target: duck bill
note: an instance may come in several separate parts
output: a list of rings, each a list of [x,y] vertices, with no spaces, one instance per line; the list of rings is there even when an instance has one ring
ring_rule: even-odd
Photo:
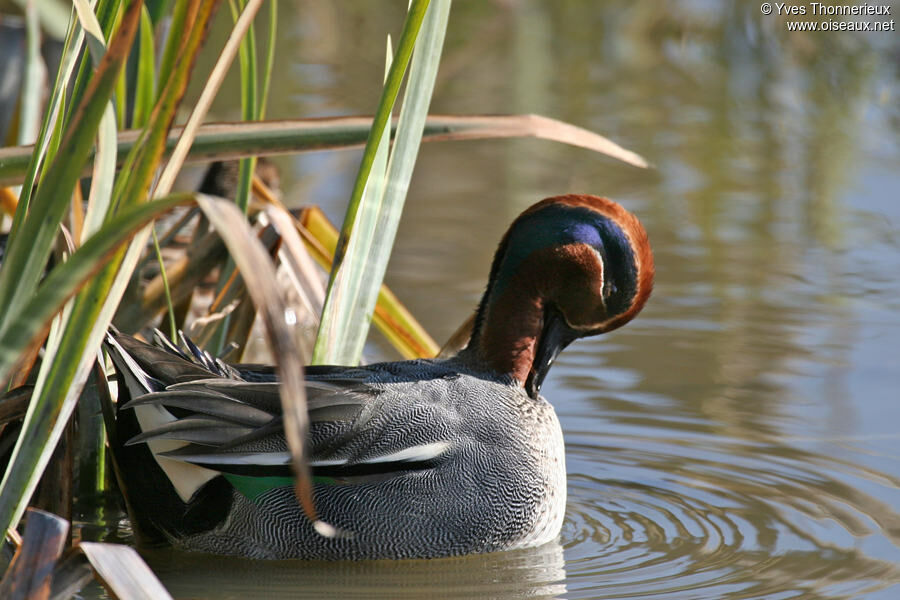
[[[544,379],[554,361],[562,350],[578,337],[577,333],[569,326],[558,311],[551,309],[545,313],[544,324],[536,349],[533,363],[525,384],[525,390],[531,398],[537,399]]]

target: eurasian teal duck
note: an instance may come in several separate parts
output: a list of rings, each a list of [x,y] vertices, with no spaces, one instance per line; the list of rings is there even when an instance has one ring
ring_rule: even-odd
[[[520,214],[499,244],[468,346],[453,358],[380,363],[361,367],[311,366],[306,371],[310,422],[308,451],[315,481],[314,496],[320,519],[352,534],[326,538],[316,532],[295,499],[275,377],[272,368],[220,363],[193,348],[193,357],[172,346],[161,349],[115,333],[107,340],[121,384],[114,452],[132,520],[143,542],[165,542],[184,549],[257,558],[355,559],[440,557],[535,546],[557,537],[564,519],[566,480],[563,438],[554,409],[538,392],[557,353],[576,338],[604,333],[625,324],[641,310],[651,292],[654,268],[646,233],[637,219],[614,201],[587,195],[568,195],[545,199]]]

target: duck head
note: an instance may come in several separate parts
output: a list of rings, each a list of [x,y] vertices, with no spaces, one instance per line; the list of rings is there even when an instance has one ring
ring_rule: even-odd
[[[607,332],[624,325],[640,311],[651,293],[654,271],[653,257],[645,230],[636,217],[611,200],[589,195],[566,195],[545,199],[523,212],[512,224],[499,245],[491,269],[488,286],[476,313],[472,336],[465,353],[495,371],[514,377],[532,398],[537,398],[544,378],[558,353],[575,339]]]

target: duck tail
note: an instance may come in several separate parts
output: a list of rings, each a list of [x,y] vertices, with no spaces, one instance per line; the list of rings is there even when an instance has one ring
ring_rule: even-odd
[[[175,442],[133,443],[134,439],[145,431],[167,421],[175,420],[176,416],[163,408],[155,406],[124,408],[131,401],[146,394],[160,391],[173,382],[171,375],[179,371],[187,376],[210,375],[208,371],[170,351],[146,344],[112,329],[107,335],[105,345],[114,363],[118,390],[116,409],[116,427],[110,438],[115,471],[138,542],[145,546],[162,545],[192,534],[209,530],[222,521],[230,508],[231,498],[230,486],[217,472],[157,456],[158,452],[168,451]]]

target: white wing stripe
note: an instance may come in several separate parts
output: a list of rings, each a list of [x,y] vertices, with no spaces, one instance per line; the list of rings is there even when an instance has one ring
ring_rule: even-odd
[[[249,465],[285,465],[290,463],[290,455],[286,452],[231,452],[218,454],[214,453],[202,453],[192,454],[182,452],[165,457],[167,458],[191,463]],[[352,464],[373,464],[395,462],[417,462],[430,460],[439,457],[450,447],[450,443],[446,441],[441,441],[404,448],[392,453],[366,458]],[[347,457],[337,459],[310,460],[310,467],[336,466],[348,464]]]
[[[360,462],[367,463],[406,462],[417,462],[430,460],[436,458],[442,454],[450,447],[450,443],[446,441],[440,441],[426,444],[408,447],[393,453],[365,459]]]

